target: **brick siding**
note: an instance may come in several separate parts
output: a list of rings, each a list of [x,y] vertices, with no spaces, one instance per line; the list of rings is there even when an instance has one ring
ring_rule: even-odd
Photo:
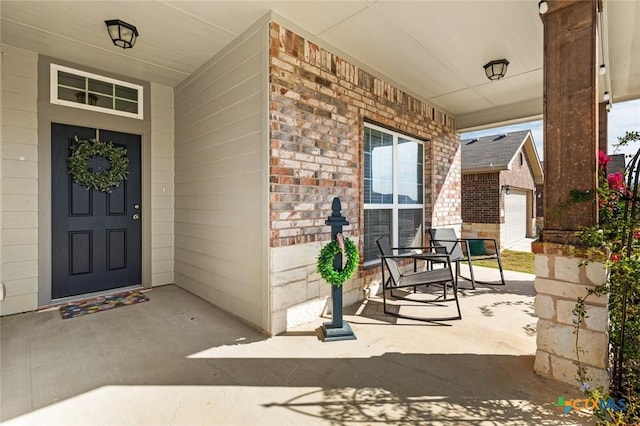
[[[524,163],[520,165],[520,152],[515,155],[515,156],[512,162],[512,166],[511,170],[501,172],[501,185],[508,185],[514,188],[535,191],[535,184],[529,159],[526,153],[522,152]]]
[[[501,194],[500,189],[500,172],[488,173],[468,174],[462,175],[462,219],[464,223],[500,223]]]
[[[504,206],[504,200],[501,189],[504,185],[508,185],[512,188],[535,192],[535,184],[528,156],[523,151],[523,164],[520,166],[520,151],[514,157],[511,169],[498,172],[486,173],[464,174],[462,178],[462,219],[464,223],[504,223],[504,218],[499,215]],[[535,217],[535,204],[531,210],[531,217]],[[535,203],[535,195],[533,201]]]
[[[341,197],[344,215],[350,222],[349,235],[358,239],[363,215],[362,173],[364,120],[367,120],[425,141],[425,220],[427,227],[433,225],[459,224],[461,220],[460,189],[460,144],[452,118],[399,89],[283,27],[273,21],[270,25],[270,210],[271,247],[278,247],[329,240],[329,228],[323,224],[330,212],[333,196]]]

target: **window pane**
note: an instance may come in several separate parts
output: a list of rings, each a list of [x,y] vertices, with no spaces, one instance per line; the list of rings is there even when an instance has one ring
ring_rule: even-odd
[[[122,98],[130,100],[135,101],[137,102],[138,98],[138,90],[132,88],[116,85],[115,90],[116,88],[116,97]]]
[[[135,113],[139,112],[138,111],[138,105],[137,103],[116,99],[116,108],[117,110]]]
[[[61,65],[51,64],[52,76],[51,83],[55,91],[51,92],[50,101],[55,104],[99,111],[92,107],[97,107],[106,113],[124,116],[133,116],[142,120],[143,103],[139,101],[144,90],[142,86],[126,83],[78,70],[76,72]]]
[[[110,109],[114,109],[113,106],[113,98],[111,97],[101,95],[99,96],[97,95],[93,95],[97,97],[95,105],[105,108]]]
[[[66,86],[79,89],[83,91],[85,90],[85,78],[80,76],[75,75],[60,71],[58,73],[58,86]]]
[[[370,210],[364,210],[364,231],[365,235],[364,242],[364,255],[363,253],[364,262],[374,261],[378,261],[379,250],[376,244],[376,240],[382,236],[387,235],[392,241],[391,216],[391,210],[382,210],[372,209]]]
[[[365,128],[364,143],[364,157],[365,162],[364,167],[364,191],[365,203],[372,204],[391,204],[393,201],[393,137],[389,134],[384,133],[375,129]]]
[[[423,209],[400,209],[398,212],[398,247],[423,247],[423,237],[424,233],[423,228]]]
[[[398,140],[398,204],[423,204],[423,147],[421,143],[405,139],[400,137]]]
[[[73,102],[86,103],[85,98],[86,98],[86,94],[84,90],[80,91],[76,89],[71,89],[58,86],[58,98],[64,100]]]
[[[100,81],[92,79],[89,79],[89,90],[93,92],[104,94],[109,96],[113,96],[113,84]]]

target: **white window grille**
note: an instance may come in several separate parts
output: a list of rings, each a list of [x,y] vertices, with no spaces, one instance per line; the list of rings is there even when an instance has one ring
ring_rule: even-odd
[[[142,86],[55,64],[51,64],[51,79],[50,103],[89,110],[139,119],[143,119],[143,90]]]
[[[424,235],[424,149],[422,142],[414,138],[365,122],[364,140],[364,262],[370,264],[379,261],[376,240],[386,234],[394,247],[423,247]]]

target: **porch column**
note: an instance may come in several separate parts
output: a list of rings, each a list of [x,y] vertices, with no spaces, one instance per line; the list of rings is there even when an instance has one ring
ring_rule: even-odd
[[[596,30],[598,1],[562,0],[548,0],[548,12],[541,16],[544,26],[544,166],[545,170],[544,197],[545,228],[540,241],[533,244],[536,275],[535,284],[536,292],[535,311],[539,319],[537,329],[537,349],[534,369],[538,374],[568,383],[579,385],[576,381],[577,368],[573,363],[576,359],[573,310],[578,297],[586,295],[586,289],[603,283],[607,277],[601,264],[582,265],[578,240],[574,235],[577,230],[597,223],[598,214],[596,201],[569,203],[571,190],[595,192],[597,184],[597,168],[599,141],[599,112],[597,84],[598,72]],[[579,358],[591,378],[593,386],[608,386],[606,367],[608,341],[607,334],[607,298],[591,299],[587,307],[588,319],[581,325]]]
[[[571,190],[594,191],[597,183],[598,117],[596,41],[596,2],[576,0],[550,0],[548,13],[541,15],[544,26],[544,105],[543,109],[545,188],[544,192],[545,220],[544,241],[563,243],[575,241],[572,235],[578,228],[594,225],[597,221],[597,208],[595,203],[579,203],[566,207]]]

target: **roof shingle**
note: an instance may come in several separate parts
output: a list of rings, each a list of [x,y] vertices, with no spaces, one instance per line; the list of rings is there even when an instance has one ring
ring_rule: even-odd
[[[486,170],[490,169],[501,170],[506,170],[510,162],[522,146],[529,131],[528,130],[482,137],[474,139],[469,139],[461,141],[462,172],[474,170]]]

